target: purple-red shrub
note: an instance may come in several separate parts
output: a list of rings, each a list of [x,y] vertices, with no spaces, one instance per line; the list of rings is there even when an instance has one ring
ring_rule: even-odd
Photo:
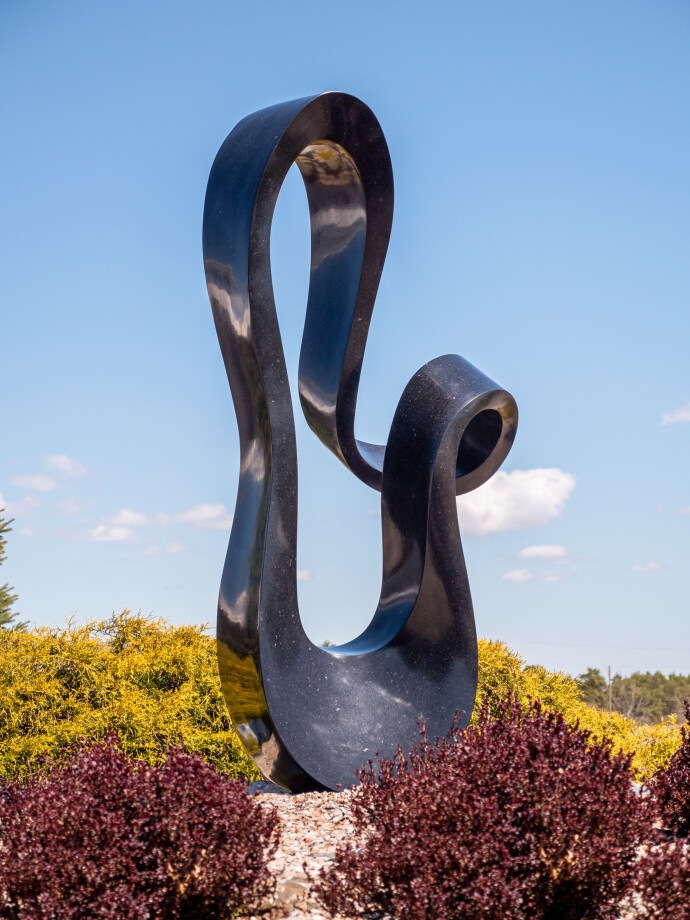
[[[638,920],[690,920],[690,851],[683,841],[677,840],[672,842],[662,841],[656,845],[648,847],[640,859],[637,868],[635,886],[635,895],[625,903],[626,916]]]
[[[56,764],[44,759],[23,784],[18,780],[0,782],[0,919],[7,920],[181,920],[226,918],[242,905],[256,902],[271,887],[266,862],[277,845],[277,815],[261,807],[240,782],[218,772],[195,755],[186,754],[182,746],[169,748],[165,762],[154,767],[124,755],[115,732],[97,743],[82,741],[74,746],[70,760]]]
[[[665,827],[678,836],[686,838],[690,835],[690,727],[690,702],[684,701],[687,724],[681,727],[681,744],[669,761],[667,765],[656,772],[648,782],[648,787],[658,802]]]
[[[613,753],[611,743],[592,743],[589,733],[568,725],[560,714],[545,712],[534,702],[524,709],[515,698],[501,703],[494,715],[484,709],[477,724],[462,732],[455,724],[447,738],[430,746],[424,735],[407,758],[400,748],[394,761],[380,760],[357,773],[362,784],[355,790],[351,806],[358,842],[338,847],[333,868],[320,874],[314,890],[330,913],[358,914],[371,910],[407,920],[589,920],[615,916],[615,908],[632,883],[637,848],[650,831],[654,816],[652,800],[638,795],[632,781],[629,757]]]

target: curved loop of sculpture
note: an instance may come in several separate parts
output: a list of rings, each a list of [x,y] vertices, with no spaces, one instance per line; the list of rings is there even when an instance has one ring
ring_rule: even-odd
[[[387,248],[393,213],[393,182],[388,148],[376,117],[359,99],[334,92],[269,107],[242,120],[223,143],[211,170],[204,209],[203,244],[208,291],[240,429],[241,471],[234,520],[220,589],[217,630],[219,668],[224,695],[238,731],[264,776],[294,792],[354,784],[354,771],[377,751],[386,757],[417,739],[417,720],[425,720],[430,737],[447,732],[457,708],[471,715],[477,687],[477,648],[474,618],[459,532],[455,497],[485,482],[502,463],[516,434],[517,410],[513,398],[461,357],[449,355],[431,361],[415,374],[401,396],[385,446],[358,441],[354,433],[355,404],[368,329]],[[295,161],[305,182],[310,212],[312,248],[310,284],[299,368],[299,398],[309,425],[324,444],[363,482],[381,492],[383,567],[381,598],[369,626],[357,639],[335,648],[316,647],[306,636],[299,617],[296,578],[297,502],[297,455],[291,397],[273,296],[270,265],[270,231],[273,211],[283,179]]]

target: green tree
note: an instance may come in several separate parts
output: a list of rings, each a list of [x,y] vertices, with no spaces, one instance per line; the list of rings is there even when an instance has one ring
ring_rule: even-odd
[[[612,710],[642,723],[651,725],[656,724],[663,718],[675,714],[681,724],[685,721],[683,700],[690,699],[690,676],[671,674],[666,676],[659,672],[636,672],[627,677],[616,674],[612,677],[610,687],[607,680],[598,669],[589,668],[578,679],[580,695],[584,702],[601,710],[608,710],[610,701]]]
[[[11,608],[18,595],[10,594],[11,589],[7,583],[0,587],[0,627],[7,628],[9,624],[14,622],[17,614],[11,612]],[[4,561],[6,554],[5,550],[6,540],[5,534],[12,529],[8,526],[14,519],[7,520],[0,517],[0,565]],[[25,630],[28,623],[25,622],[21,623],[15,623],[12,628],[16,630]]]
[[[598,669],[589,667],[585,673],[579,675],[580,693],[582,698],[587,704],[603,710],[607,707],[607,681]]]

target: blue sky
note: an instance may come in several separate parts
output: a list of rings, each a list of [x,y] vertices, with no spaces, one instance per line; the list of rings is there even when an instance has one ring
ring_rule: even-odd
[[[0,501],[15,518],[0,579],[15,586],[21,616],[40,625],[103,616],[128,606],[181,622],[213,623],[238,474],[237,428],[205,289],[201,255],[201,220],[206,180],[217,149],[239,118],[266,105],[332,88],[354,93],[373,108],[388,139],[397,189],[393,233],[364,363],[357,421],[358,436],[383,443],[400,394],[415,371],[437,354],[461,353],[512,392],[521,410],[517,441],[500,474],[466,499],[460,518],[479,635],[505,640],[530,661],[576,673],[590,667],[690,672],[690,368],[690,121],[690,8],[684,0],[601,2],[353,2],[304,6],[274,2],[4,2],[0,7],[0,252],[0,344],[3,376]],[[381,559],[378,496],[350,475],[315,439],[297,416],[300,470],[299,593],[304,626],[315,641],[351,639],[366,625],[378,601]],[[276,297],[293,389],[308,283],[309,239],[305,193],[293,169],[279,198],[271,242]]]

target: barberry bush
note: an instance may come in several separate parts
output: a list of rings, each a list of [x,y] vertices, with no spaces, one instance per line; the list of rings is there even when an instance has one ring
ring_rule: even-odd
[[[653,800],[639,795],[633,785],[630,757],[613,751],[611,742],[595,742],[588,732],[568,724],[560,713],[546,711],[537,701],[524,705],[512,697],[480,712],[475,723],[463,732],[456,723],[447,737],[431,746],[424,735],[407,757],[400,748],[395,760],[376,760],[357,774],[362,783],[353,794],[352,811],[357,840],[337,849],[333,868],[321,873],[315,885],[316,894],[330,912],[351,915],[377,911],[404,920],[497,920],[596,920],[609,916],[633,884],[637,848],[650,832],[654,818]]]
[[[477,697],[473,720],[477,719],[480,711],[488,705],[494,712],[510,692],[523,702],[532,699],[540,701],[546,709],[562,713],[568,723],[589,730],[593,741],[611,740],[615,749],[631,755],[633,768],[637,779],[644,781],[667,762],[681,743],[681,734],[674,715],[655,725],[642,724],[617,712],[605,712],[587,704],[582,700],[580,685],[570,675],[536,666],[526,665],[523,659],[503,642],[481,638],[478,642],[479,656],[479,677]]]
[[[690,729],[687,722],[681,729],[681,743],[667,764],[663,766],[652,776],[647,785],[659,804],[663,822],[666,828],[677,836],[685,838],[690,837]],[[690,702],[686,701],[685,706],[686,719],[690,720]],[[690,891],[687,899],[690,903]]]
[[[276,813],[259,805],[242,784],[205,763],[198,755],[186,753],[182,745],[171,746],[162,765],[150,765],[126,755],[115,733],[109,733],[98,742],[79,741],[59,764],[42,757],[25,780],[0,780],[0,919],[7,920],[217,920],[234,916],[240,907],[255,904],[271,888],[266,862],[277,846]]]
[[[690,851],[681,840],[669,841],[660,840],[645,847],[637,865],[634,892],[622,905],[623,915],[630,920],[690,920]]]

